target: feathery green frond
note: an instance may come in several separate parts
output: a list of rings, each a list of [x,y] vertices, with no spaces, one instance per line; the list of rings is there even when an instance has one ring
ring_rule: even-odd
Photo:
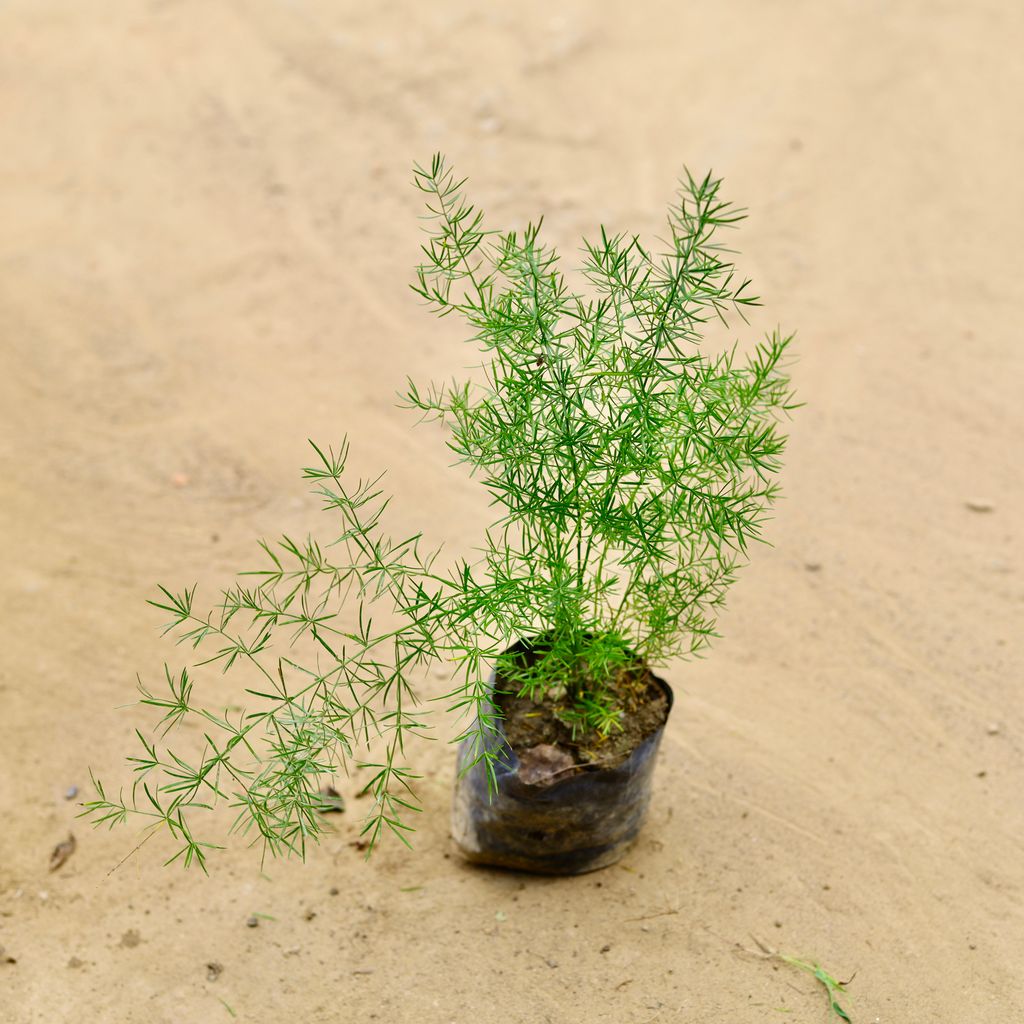
[[[181,861],[205,868],[209,845],[193,835],[193,818],[220,802],[235,808],[234,829],[273,854],[303,854],[321,832],[319,780],[353,762],[369,771],[373,804],[363,832],[373,845],[387,832],[408,843],[409,815],[418,811],[409,745],[429,728],[416,685],[426,666],[440,660],[456,664],[459,679],[444,700],[466,723],[459,738],[473,743],[478,760],[498,756],[486,740],[496,721],[486,673],[519,638],[544,636],[544,656],[529,667],[502,661],[503,675],[531,697],[555,693],[572,728],[604,734],[619,727],[616,680],[625,665],[699,654],[716,635],[716,614],[752,543],[761,538],[786,440],[778,422],[795,407],[783,363],[792,337],[773,332],[748,353],[707,354],[700,348],[704,324],[739,317],[758,302],[719,238],[745,214],[722,198],[719,179],[684,175],[658,252],[635,236],[599,234],[583,244],[578,290],[569,284],[537,221],[519,233],[490,230],[441,155],[413,173],[426,204],[426,238],[413,289],[437,315],[461,319],[484,360],[474,380],[407,385],[402,404],[447,427],[447,445],[487,490],[496,514],[475,559],[438,569],[438,553],[419,536],[392,538],[383,525],[389,500],[377,479],[348,481],[348,440],[336,451],[311,444],[316,459],[305,471],[333,524],[327,539],[260,541],[264,564],[238,577],[209,612],[197,612],[195,587],[176,593],[162,587],[154,601],[180,642],[209,651],[194,667],[165,671],[166,695],[157,696],[140,683],[143,704],[159,712],[160,745],[141,734],[131,799],[108,797],[100,784],[86,811],[98,823],[117,824],[134,815],[171,834]],[[251,710],[215,712],[196,702],[196,666],[244,672]],[[204,752],[191,762],[161,744],[185,720],[204,729]]]

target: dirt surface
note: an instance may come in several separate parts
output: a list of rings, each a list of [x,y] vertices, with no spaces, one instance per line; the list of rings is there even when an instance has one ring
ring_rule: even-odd
[[[1024,1019],[1024,709],[1022,703],[1021,399],[1022,11],[1012,3],[447,3],[293,2],[10,0],[0,6],[0,525],[4,651],[0,667],[0,1017],[2,1022],[536,1022],[753,1024],[826,1021],[826,1001],[810,977],[735,952],[751,936],[855,978],[846,1006],[856,1024],[1007,1024]],[[676,692],[647,829],[624,863],[597,875],[558,880],[472,870],[447,853],[453,750],[443,742],[422,744],[424,814],[413,854],[392,844],[367,864],[357,847],[359,779],[338,782],[348,809],[308,864],[266,864],[238,846],[212,857],[212,878],[164,867],[157,839],[119,866],[138,840],[129,831],[93,832],[74,819],[92,766],[115,781],[131,741],[134,673],[152,682],[190,653],[159,642],[148,598],[158,582],[210,592],[255,558],[255,537],[322,530],[317,504],[299,478],[310,437],[329,445],[349,433],[356,473],[390,468],[391,523],[470,553],[488,519],[486,494],[449,463],[440,435],[392,406],[405,377],[445,379],[471,360],[456,323],[431,321],[407,288],[419,238],[409,164],[446,150],[495,224],[520,227],[537,214],[568,260],[598,223],[656,238],[678,171],[713,167],[753,216],[733,239],[765,302],[744,339],[780,324],[800,330],[796,381],[807,406],[795,418],[781,504],[766,547],[738,583],[710,658],[664,671]],[[217,701],[227,684],[209,668],[195,674]],[[76,846],[52,872],[50,856],[72,833]]]
[[[519,694],[498,676],[496,703],[503,717],[502,727],[509,744],[520,756],[539,746],[543,747],[542,760],[557,756],[554,751],[560,751],[559,775],[572,764],[611,767],[622,762],[649,736],[664,724],[669,707],[667,695],[645,666],[622,671],[622,681],[616,689],[619,696],[618,726],[603,735],[597,729],[581,729],[564,719],[565,700],[546,693],[539,701]]]

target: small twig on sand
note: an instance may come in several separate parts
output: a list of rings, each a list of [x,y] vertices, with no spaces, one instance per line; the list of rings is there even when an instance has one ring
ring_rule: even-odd
[[[679,908],[669,909],[628,919],[624,919],[623,923],[627,923],[643,921],[653,919],[658,917],[674,915],[679,913]]]

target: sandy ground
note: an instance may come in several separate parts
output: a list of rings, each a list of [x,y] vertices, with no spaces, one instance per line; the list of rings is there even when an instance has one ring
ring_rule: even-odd
[[[812,979],[736,954],[751,934],[855,978],[846,1004],[855,1022],[1009,1024],[1024,1019],[1024,711],[1021,700],[1021,279],[1024,41],[1019,5],[1004,3],[393,3],[11,0],[0,5],[0,594],[4,641],[0,681],[0,1022],[438,1021],[739,1024],[825,1021],[826,1003]],[[405,377],[443,377],[468,361],[457,324],[433,322],[406,289],[418,239],[410,165],[439,148],[450,154],[495,224],[515,226],[540,213],[566,256],[598,223],[655,235],[680,167],[714,168],[753,215],[736,240],[767,306],[755,325],[800,329],[799,413],[772,538],[735,590],[718,648],[706,662],[668,667],[680,699],[665,743],[650,826],[623,865],[582,879],[546,880],[470,870],[448,854],[451,748],[426,748],[425,814],[413,856],[391,846],[368,864],[347,844],[357,829],[357,801],[311,861],[260,867],[244,848],[215,857],[212,879],[162,866],[154,843],[112,874],[134,836],[90,831],[64,791],[87,788],[89,765],[118,780],[131,735],[134,673],[153,680],[174,650],[157,639],[158,616],[143,604],[158,581],[214,589],[252,561],[255,537],[325,527],[299,476],[309,436],[328,444],[350,434],[356,470],[389,466],[395,522],[467,551],[487,518],[484,497],[391,399]],[[79,846],[62,870],[47,872],[48,853],[72,830]]]

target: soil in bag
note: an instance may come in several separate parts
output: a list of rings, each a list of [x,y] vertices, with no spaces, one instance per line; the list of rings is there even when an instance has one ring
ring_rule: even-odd
[[[565,702],[548,693],[538,701],[514,693],[513,685],[496,676],[493,701],[503,716],[502,726],[506,740],[521,762],[520,777],[533,760],[545,758],[558,765],[558,774],[551,781],[576,772],[613,767],[623,762],[651,735],[664,725],[669,712],[669,700],[665,688],[644,664],[622,668],[614,686],[620,709],[616,724],[604,736],[596,730],[582,730],[565,717]],[[523,658],[537,657],[531,650],[520,653]],[[545,748],[540,755],[530,756],[538,747]]]
[[[573,728],[572,708],[552,693],[538,702],[514,692],[512,682],[492,674],[492,701],[503,715],[489,741],[495,755],[492,774],[487,771],[469,738],[462,743],[453,801],[452,834],[459,851],[472,862],[547,874],[576,874],[605,867],[621,858],[642,827],[649,801],[656,753],[672,703],[672,690],[641,663],[625,668],[616,683],[619,729],[613,726],[605,736],[593,729]],[[507,653],[526,658],[535,656],[529,643],[519,643]]]

